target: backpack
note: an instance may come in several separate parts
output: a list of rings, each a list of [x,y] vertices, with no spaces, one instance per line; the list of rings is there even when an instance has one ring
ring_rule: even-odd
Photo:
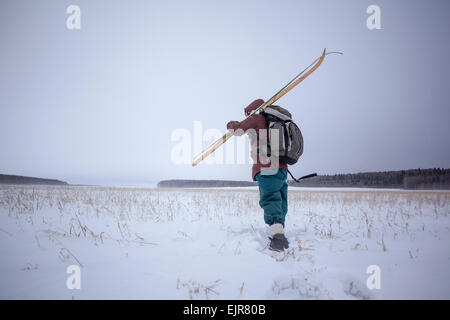
[[[268,129],[267,155],[270,157],[272,155],[278,156],[280,161],[290,165],[295,164],[303,153],[303,136],[298,126],[292,121],[292,117],[289,111],[279,106],[272,105],[265,108],[261,113],[266,118]],[[272,143],[278,136],[278,151],[271,148]]]

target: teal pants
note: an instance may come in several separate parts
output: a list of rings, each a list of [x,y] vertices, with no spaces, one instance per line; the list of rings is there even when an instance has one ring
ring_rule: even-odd
[[[264,212],[264,220],[266,224],[270,225],[274,223],[281,223],[284,228],[285,222],[285,217],[288,210],[287,197],[288,185],[286,181],[287,179],[287,169],[280,169],[275,172],[277,173],[271,175],[267,174],[258,173],[255,178],[257,179],[260,195],[260,199],[259,203]]]

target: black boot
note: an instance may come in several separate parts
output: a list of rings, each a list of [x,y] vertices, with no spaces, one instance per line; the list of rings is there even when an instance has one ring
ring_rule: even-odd
[[[289,244],[287,239],[284,234],[278,233],[279,234],[275,234],[272,238],[268,237],[271,241],[269,247],[270,250],[277,251],[279,252],[289,248]]]

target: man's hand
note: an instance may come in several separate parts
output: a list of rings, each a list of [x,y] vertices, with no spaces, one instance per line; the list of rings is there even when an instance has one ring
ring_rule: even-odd
[[[228,121],[227,127],[228,131],[232,134],[236,136],[242,136],[245,132],[240,128],[239,127],[240,122],[238,121],[230,121],[229,123]]]
[[[230,133],[234,134],[235,129],[236,125],[240,122],[236,121],[231,121],[227,123],[227,128]]]

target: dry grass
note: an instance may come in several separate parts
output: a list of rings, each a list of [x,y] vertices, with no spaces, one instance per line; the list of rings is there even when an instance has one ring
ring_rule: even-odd
[[[5,223],[0,230],[5,238],[11,237],[18,232],[32,232],[38,249],[45,250],[45,238],[57,244],[60,259],[64,262],[76,263],[82,268],[82,261],[78,259],[76,250],[70,250],[70,242],[62,239],[79,239],[99,246],[112,242],[120,244],[158,245],[151,241],[153,234],[148,232],[149,226],[164,224],[171,238],[179,241],[196,242],[195,229],[183,229],[187,225],[191,226],[200,221],[220,226],[229,242],[216,244],[217,253],[222,254],[227,251],[237,256],[245,253],[247,239],[260,243],[262,252],[266,241],[258,190],[232,189],[160,189],[69,186],[15,186],[1,185],[0,190],[0,217]],[[450,192],[370,190],[312,190],[290,189],[287,222],[291,248],[272,257],[279,261],[302,261],[302,267],[308,267],[305,277],[274,280],[272,290],[276,295],[284,293],[312,299],[326,297],[330,294],[321,283],[314,254],[320,249],[316,244],[334,245],[337,241],[344,240],[339,250],[375,250],[391,253],[396,251],[391,242],[401,238],[414,238],[420,233],[428,233],[437,238],[442,227],[450,231],[448,216],[450,212]],[[183,281],[178,280],[176,289],[186,291],[189,299],[219,297],[220,279],[206,285],[194,280]],[[356,298],[371,298],[359,283],[352,281],[347,282],[346,293]],[[410,259],[417,259],[420,253],[417,248],[410,247],[406,253]],[[230,227],[230,221],[242,221],[242,229]],[[23,270],[32,271],[39,267],[29,262]],[[243,281],[238,290],[241,297],[246,290]],[[160,228],[152,228],[152,232]]]
[[[0,205],[19,227],[38,224],[48,235],[91,239],[98,245],[110,240],[122,243],[135,242],[146,244],[156,244],[145,240],[144,236],[130,226],[132,222],[169,223],[176,221],[191,223],[201,220],[223,223],[229,217],[253,217],[259,220],[262,212],[258,204],[259,196],[258,190],[234,189],[158,189],[67,186],[14,186],[2,185],[0,189]],[[450,192],[430,192],[375,190],[308,190],[290,189],[288,219],[295,226],[301,226],[305,232],[312,232],[320,239],[335,239],[350,236],[376,240],[383,251],[388,250],[386,240],[427,230],[423,222],[419,227],[413,222],[417,218],[438,219],[448,217],[450,210]],[[288,252],[287,256],[295,258],[302,249],[301,244]],[[179,229],[178,234],[181,238],[191,239],[185,231]],[[235,248],[235,255],[242,253],[239,243]],[[13,232],[1,228],[2,232],[8,234]],[[355,245],[355,250],[362,247]]]
[[[187,281],[181,281],[179,278],[177,281],[177,285],[176,289],[178,290],[183,289],[187,290],[190,301],[191,300],[195,298],[203,298],[202,293],[206,299],[209,299],[211,294],[219,295],[219,294],[216,290],[216,288],[219,284],[221,280],[219,279],[218,279],[211,284],[209,285],[204,285],[196,281],[191,280]]]

